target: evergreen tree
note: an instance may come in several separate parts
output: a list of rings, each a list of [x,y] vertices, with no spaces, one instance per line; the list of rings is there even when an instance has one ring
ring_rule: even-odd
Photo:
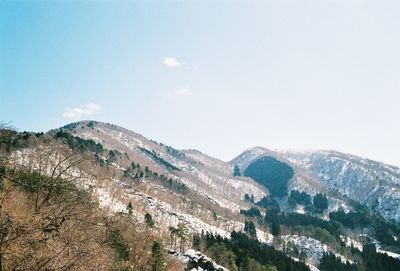
[[[244,199],[245,202],[252,202],[251,199],[250,195],[249,194],[245,194]]]
[[[161,271],[166,270],[166,258],[164,249],[163,245],[159,242],[154,240],[152,248],[152,253],[151,270],[154,271]]]
[[[128,214],[131,215],[133,214],[133,206],[131,202],[129,202],[127,206]]]
[[[154,220],[153,220],[151,215],[148,213],[146,213],[144,219],[145,217],[145,221],[147,225],[151,228],[155,226],[155,224]]]
[[[251,221],[246,220],[245,222],[244,231],[250,238],[256,239],[257,237],[256,229],[254,223]]]
[[[328,207],[328,203],[326,195],[319,193],[318,193],[314,196],[313,201],[315,208],[316,208],[321,211],[326,210]]]
[[[235,165],[234,167],[234,171],[233,176],[241,176],[241,173],[239,168],[238,165]]]
[[[195,250],[201,250],[201,239],[199,235],[200,234],[194,234],[192,240],[192,245]]]
[[[279,236],[281,232],[281,229],[279,223],[278,223],[275,221],[273,221],[271,227],[271,234],[273,234],[275,236]]]

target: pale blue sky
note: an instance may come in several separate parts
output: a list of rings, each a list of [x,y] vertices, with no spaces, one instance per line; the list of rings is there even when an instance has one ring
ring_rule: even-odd
[[[0,120],[10,121],[20,130],[44,131],[81,119],[93,119],[121,125],[153,139],[178,148],[194,148],[228,161],[247,147],[259,145],[269,148],[332,149],[356,154],[400,166],[400,2],[375,1],[278,1],[251,3],[245,2],[140,3],[136,2],[84,2],[50,1],[44,2],[0,1]]]

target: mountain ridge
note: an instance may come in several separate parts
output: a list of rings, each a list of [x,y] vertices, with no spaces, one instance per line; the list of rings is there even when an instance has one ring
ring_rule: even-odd
[[[161,235],[168,236],[170,229],[175,229],[184,225],[188,232],[193,235],[205,232],[229,238],[231,233],[249,230],[249,222],[254,223],[251,235],[260,242],[281,250],[293,243],[305,252],[307,264],[315,268],[325,252],[332,252],[341,259],[355,259],[348,252],[352,243],[362,250],[361,242],[365,236],[374,240],[382,253],[388,253],[395,258],[400,256],[394,246],[400,237],[400,228],[365,210],[364,205],[385,218],[396,220],[399,209],[397,204],[398,194],[396,168],[383,169],[387,167],[378,162],[366,160],[337,152],[279,152],[258,146],[246,149],[231,160],[226,162],[193,149],[179,150],[145,137],[128,129],[112,124],[88,120],[69,124],[43,134],[16,133],[24,144],[17,144],[18,148],[11,152],[10,159],[15,165],[36,167],[42,158],[39,154],[44,150],[50,154],[49,159],[63,159],[61,149],[69,150],[64,155],[76,151],[89,158],[86,166],[72,169],[71,176],[80,173],[84,175],[82,186],[87,187],[98,200],[99,206],[111,213],[126,213],[129,205],[129,211],[135,218],[140,219],[149,214]],[[252,175],[245,174],[249,167],[262,160],[280,162],[276,164],[293,170],[290,179],[284,179],[285,193],[271,193],[267,182]],[[354,216],[361,217],[374,223],[373,227],[357,229],[347,219]],[[358,183],[379,173],[387,179],[377,182],[381,187],[374,192],[374,180],[365,183],[365,188]],[[272,228],[275,222],[280,223],[283,232],[280,240],[284,241],[284,248],[279,243]],[[265,176],[276,173],[276,183],[281,181],[276,167],[269,167]],[[315,198],[326,199],[326,208],[316,204]],[[255,174],[266,171],[266,167],[256,168]],[[361,193],[362,198],[352,197]],[[41,143],[29,145],[29,141]],[[375,203],[377,196],[381,200]]]

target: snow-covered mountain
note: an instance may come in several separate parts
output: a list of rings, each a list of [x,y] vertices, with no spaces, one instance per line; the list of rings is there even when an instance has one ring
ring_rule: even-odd
[[[367,205],[377,212],[387,218],[394,219],[400,222],[400,168],[375,161],[348,154],[332,151],[308,151],[304,152],[288,151],[281,151],[280,155],[300,168],[307,170],[320,180],[322,185],[331,191],[335,191],[348,197],[349,198]]]
[[[326,190],[317,177],[302,168],[303,167],[299,167],[294,163],[284,157],[281,153],[270,150],[263,147],[254,147],[246,150],[242,153],[229,162],[232,167],[236,165],[238,166],[241,172],[244,172],[247,167],[254,161],[259,158],[266,156],[272,157],[289,165],[293,169],[295,174],[288,184],[289,190],[294,189],[306,192],[313,195],[317,192],[325,192]]]
[[[102,145],[101,151],[92,153],[98,156],[88,166],[75,169],[84,173],[86,182],[82,185],[91,188],[93,193],[98,197],[99,206],[112,212],[125,212],[129,202],[133,207],[132,214],[141,220],[146,213],[150,213],[160,231],[168,234],[169,229],[183,223],[191,233],[209,232],[229,238],[231,230],[242,231],[247,218],[240,214],[240,210],[252,207],[260,208],[255,203],[270,193],[266,187],[251,178],[243,176],[247,169],[259,159],[270,157],[294,171],[287,183],[288,192],[293,189],[306,192],[312,196],[319,192],[328,195],[329,207],[323,214],[311,214],[323,219],[329,219],[329,212],[342,208],[346,211],[351,209],[350,199],[367,205],[386,218],[400,221],[400,168],[350,155],[332,151],[299,152],[291,151],[274,151],[261,147],[247,149],[232,160],[227,162],[211,157],[196,150],[178,150],[164,144],[148,139],[141,135],[116,125],[92,121],[80,121],[49,132],[55,147],[61,144],[68,145],[68,136],[56,135],[60,132],[80,138],[91,140]],[[336,252],[333,248],[309,236],[300,236],[287,231],[281,241],[294,243],[307,253],[307,264],[316,266],[324,251]],[[11,157],[18,164],[40,161],[35,155],[37,146],[16,151]],[[258,221],[256,232],[257,240],[280,249],[264,223]],[[290,207],[286,196],[276,200],[283,211],[304,213],[305,206]],[[184,193],[174,189],[173,184],[184,185],[188,190]],[[132,165],[140,168],[141,176],[131,175]],[[49,144],[43,147],[52,154],[53,145]],[[241,176],[234,176],[234,167],[238,167]],[[254,202],[244,200],[246,194],[252,196]],[[261,210],[263,217],[267,211],[262,206]],[[63,154],[56,152],[59,157]]]
[[[331,210],[347,206],[342,197],[336,195],[341,195],[361,203],[365,204],[381,214],[386,218],[400,221],[400,168],[348,154],[331,151],[309,151],[305,152],[287,151],[274,151],[261,147],[255,147],[246,150],[229,162],[225,162],[202,153],[196,150],[178,150],[147,138],[124,128],[111,124],[89,121],[83,121],[66,126],[73,135],[92,140],[102,144],[108,149],[114,149],[126,154],[130,160],[137,162],[153,171],[183,183],[214,204],[234,212],[247,207],[243,200],[245,194],[252,195],[257,200],[268,194],[268,190],[264,187],[250,178],[233,176],[233,169],[237,164],[242,174],[252,162],[261,157],[270,156],[290,166],[294,170],[294,175],[288,183],[288,191],[294,189],[306,192],[313,195],[319,192],[330,194]]]
[[[229,164],[217,159],[212,158],[197,151],[189,150],[181,151],[157,142],[148,139],[138,134],[121,127],[115,125],[97,122],[81,122],[73,125],[70,131],[73,135],[81,137],[85,139],[91,139],[109,149],[114,149],[126,154],[130,159],[144,166],[155,172],[177,180],[198,193],[204,195],[211,201],[216,203],[220,206],[232,210],[239,211],[242,204],[242,200],[245,194],[252,194],[257,200],[265,195],[267,190],[249,178],[236,178],[232,176],[232,170]]]

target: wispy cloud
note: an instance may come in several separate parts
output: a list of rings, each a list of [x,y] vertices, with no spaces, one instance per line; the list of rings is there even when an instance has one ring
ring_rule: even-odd
[[[175,57],[165,57],[163,60],[162,64],[165,66],[172,68],[177,68],[182,66],[182,63],[178,61]]]
[[[97,104],[92,102],[90,102],[86,104],[78,107],[67,107],[65,108],[63,114],[62,112],[62,117],[69,119],[79,119],[84,117],[93,116],[91,115],[97,114],[101,111],[101,107]]]
[[[178,96],[196,96],[196,92],[193,91],[187,88],[181,87],[183,88],[180,88],[176,90],[175,90],[174,94]]]

